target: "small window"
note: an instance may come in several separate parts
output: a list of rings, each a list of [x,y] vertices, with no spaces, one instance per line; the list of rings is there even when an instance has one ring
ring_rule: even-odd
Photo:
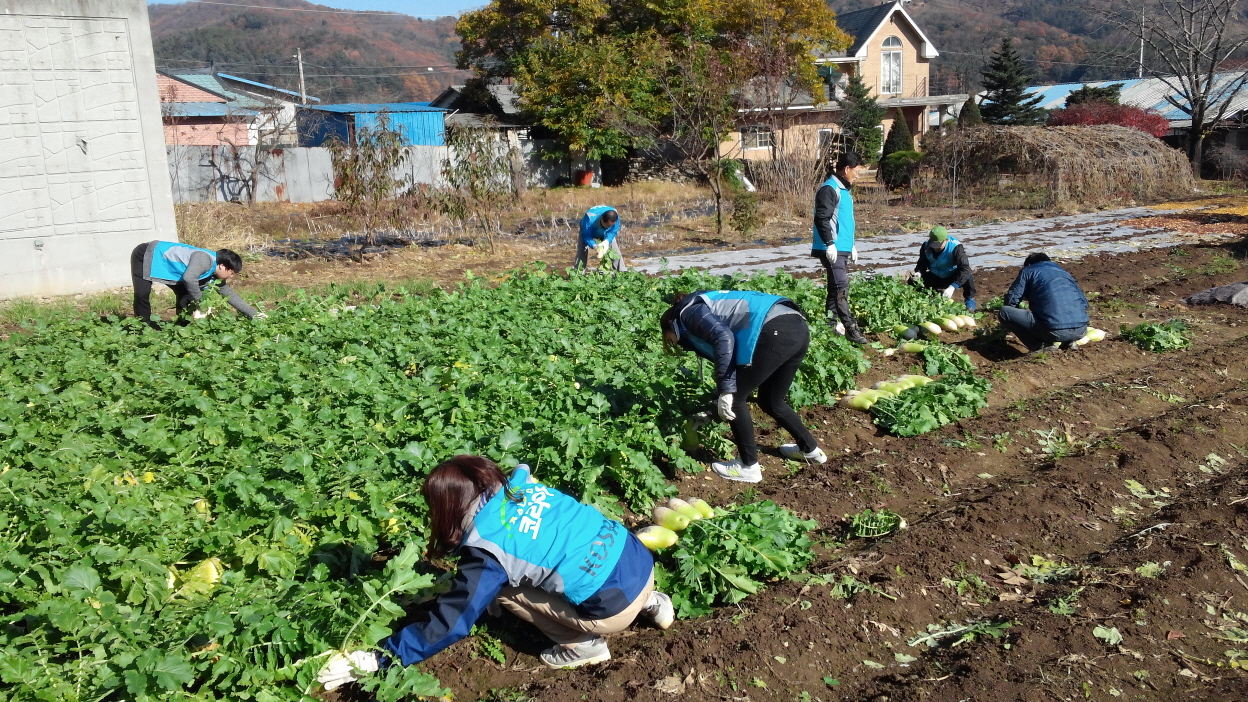
[[[771,148],[774,144],[774,134],[768,127],[744,127],[741,133],[741,141],[743,149]]]
[[[881,83],[880,94],[885,95],[894,95],[902,93],[902,44],[900,39],[894,35],[884,39],[883,46],[885,50],[881,52]]]

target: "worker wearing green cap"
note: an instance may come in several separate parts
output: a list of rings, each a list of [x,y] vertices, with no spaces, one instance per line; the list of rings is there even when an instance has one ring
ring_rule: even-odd
[[[945,227],[937,225],[931,229],[927,240],[921,247],[916,267],[910,281],[915,284],[922,283],[925,287],[939,291],[945,297],[950,299],[959,288],[963,291],[966,306],[969,311],[974,312],[977,307],[975,299],[976,291],[968,256],[961,242],[949,234]]]

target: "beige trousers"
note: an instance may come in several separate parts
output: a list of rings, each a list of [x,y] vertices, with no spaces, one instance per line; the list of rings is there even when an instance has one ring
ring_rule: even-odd
[[[570,645],[588,641],[596,637],[621,631],[629,627],[639,613],[648,603],[654,588],[653,571],[646,586],[625,610],[609,618],[596,620],[584,618],[565,597],[530,587],[507,587],[502,590],[496,600],[499,605],[519,618],[532,624],[558,645]]]

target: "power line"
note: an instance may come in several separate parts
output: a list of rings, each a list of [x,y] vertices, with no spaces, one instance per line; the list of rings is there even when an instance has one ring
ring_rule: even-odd
[[[358,16],[368,16],[402,18],[406,17],[413,18],[429,18],[438,19],[444,17],[450,17],[455,15],[410,15],[402,13],[385,11],[322,10],[254,5],[214,1],[216,0],[187,0],[191,2],[200,4],[280,11],[289,11],[309,13],[332,14],[342,14]]]

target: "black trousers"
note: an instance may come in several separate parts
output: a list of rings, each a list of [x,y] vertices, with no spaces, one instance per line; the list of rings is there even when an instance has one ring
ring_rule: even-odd
[[[857,330],[858,326],[850,311],[847,298],[849,283],[847,268],[850,252],[838,252],[837,258],[834,263],[825,251],[816,250],[812,252],[822,264],[826,272],[827,288],[827,295],[825,303],[825,316],[830,318],[834,312],[847,330]]]
[[[736,417],[730,424],[742,464],[748,466],[757,463],[757,448],[748,398],[757,389],[757,403],[761,409],[792,435],[803,452],[809,452],[817,448],[817,443],[797,414],[787,402],[787,393],[809,348],[809,329],[803,317],[794,313],[775,318],[763,326],[755,350],[752,365],[737,369],[737,391],[733,397],[733,411]]]
[[[922,284],[927,288],[942,291],[956,281],[954,277],[946,278],[939,277],[928,271],[921,271]],[[976,298],[976,291],[973,274],[968,279],[965,285],[959,287],[963,291],[964,301]]]
[[[151,312],[150,297],[153,283],[145,278],[144,261],[149,244],[145,243],[137,246],[132,252],[131,261],[132,282],[134,287],[133,300],[133,305],[135,316],[141,319],[154,329],[160,329],[159,323],[151,319]],[[180,325],[188,323],[183,313],[196,302],[184,282],[171,286],[176,295],[176,307]]]

